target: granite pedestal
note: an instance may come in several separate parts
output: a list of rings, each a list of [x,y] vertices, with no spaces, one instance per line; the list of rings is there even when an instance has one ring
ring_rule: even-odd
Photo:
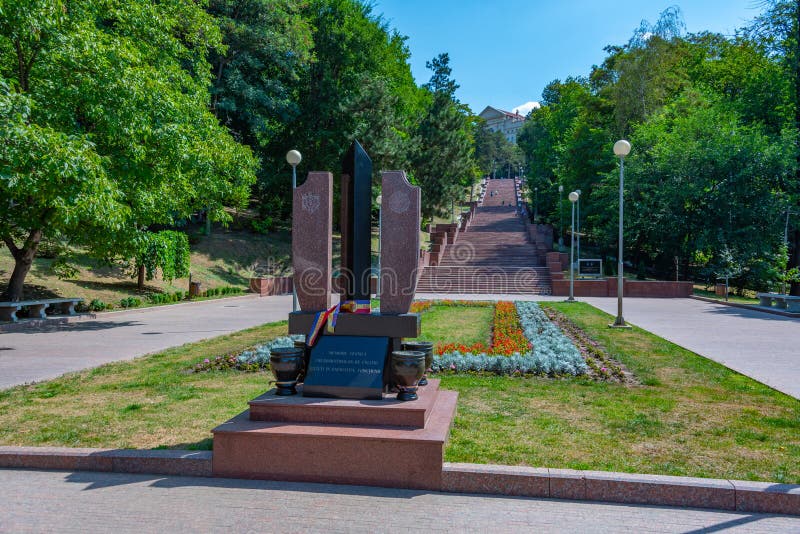
[[[420,388],[418,401],[400,402],[390,396],[381,401],[307,398],[300,396],[278,398],[269,392],[251,401],[249,409],[213,430],[214,438],[213,475],[223,477],[363,485],[434,490],[441,489],[444,448],[455,413],[457,393],[439,390],[439,380],[430,380],[428,386]]]

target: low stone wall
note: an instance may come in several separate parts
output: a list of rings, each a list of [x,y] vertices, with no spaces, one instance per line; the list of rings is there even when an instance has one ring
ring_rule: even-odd
[[[624,284],[624,297],[673,298],[687,298],[692,295],[693,287],[693,282],[649,281],[636,281],[626,280]],[[589,280],[574,280],[574,296],[579,297],[617,297],[617,279],[610,277],[605,279]],[[565,275],[565,279],[552,279],[552,295],[557,296],[569,296],[570,279]]]
[[[287,277],[261,278],[250,278],[250,290],[260,296],[271,296],[291,293],[293,289],[293,277]]]

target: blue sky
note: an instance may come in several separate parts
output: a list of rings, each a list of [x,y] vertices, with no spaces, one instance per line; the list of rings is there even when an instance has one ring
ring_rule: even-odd
[[[526,102],[539,100],[544,86],[555,78],[563,79],[570,75],[588,75],[592,65],[601,63],[605,55],[603,48],[608,44],[625,44],[643,19],[654,23],[663,10],[673,5],[680,7],[688,32],[713,31],[730,35],[758,14],[758,0],[697,0],[689,1],[617,0],[610,2],[583,0],[498,0],[374,0],[374,9],[402,34],[408,36],[413,75],[420,84],[427,81],[431,74],[425,67],[425,62],[441,52],[449,52],[454,77],[461,86],[457,96],[478,114],[487,104],[509,110]]]

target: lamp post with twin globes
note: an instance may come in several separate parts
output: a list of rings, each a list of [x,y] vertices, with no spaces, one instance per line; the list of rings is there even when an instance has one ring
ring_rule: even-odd
[[[614,144],[613,149],[615,155],[620,158],[619,202],[619,218],[618,241],[618,274],[617,289],[618,309],[615,321],[610,327],[615,328],[630,328],[625,322],[623,315],[623,242],[624,186],[624,158],[630,153],[631,145],[627,140],[619,140]]]
[[[303,160],[300,152],[296,150],[290,150],[286,155],[286,160],[292,167],[292,196],[294,199],[294,190],[297,187],[296,170],[297,165]],[[297,291],[293,282],[293,312],[296,312],[298,308]]]

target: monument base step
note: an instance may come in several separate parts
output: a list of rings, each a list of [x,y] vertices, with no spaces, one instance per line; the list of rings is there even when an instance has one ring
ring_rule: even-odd
[[[212,471],[214,476],[237,478],[362,485],[433,490],[441,489],[444,448],[455,413],[457,392],[434,390],[435,400],[424,429],[398,426],[371,426],[251,420],[247,410],[213,430],[214,438]]]
[[[274,389],[249,402],[249,419],[257,421],[332,424],[382,427],[387,426],[418,428],[424,428],[431,414],[438,395],[439,379],[430,379],[428,385],[417,388],[419,400],[403,402],[396,399],[396,394],[387,394],[383,400],[355,400],[302,397],[303,385],[297,386],[298,395],[284,397],[276,396]]]

